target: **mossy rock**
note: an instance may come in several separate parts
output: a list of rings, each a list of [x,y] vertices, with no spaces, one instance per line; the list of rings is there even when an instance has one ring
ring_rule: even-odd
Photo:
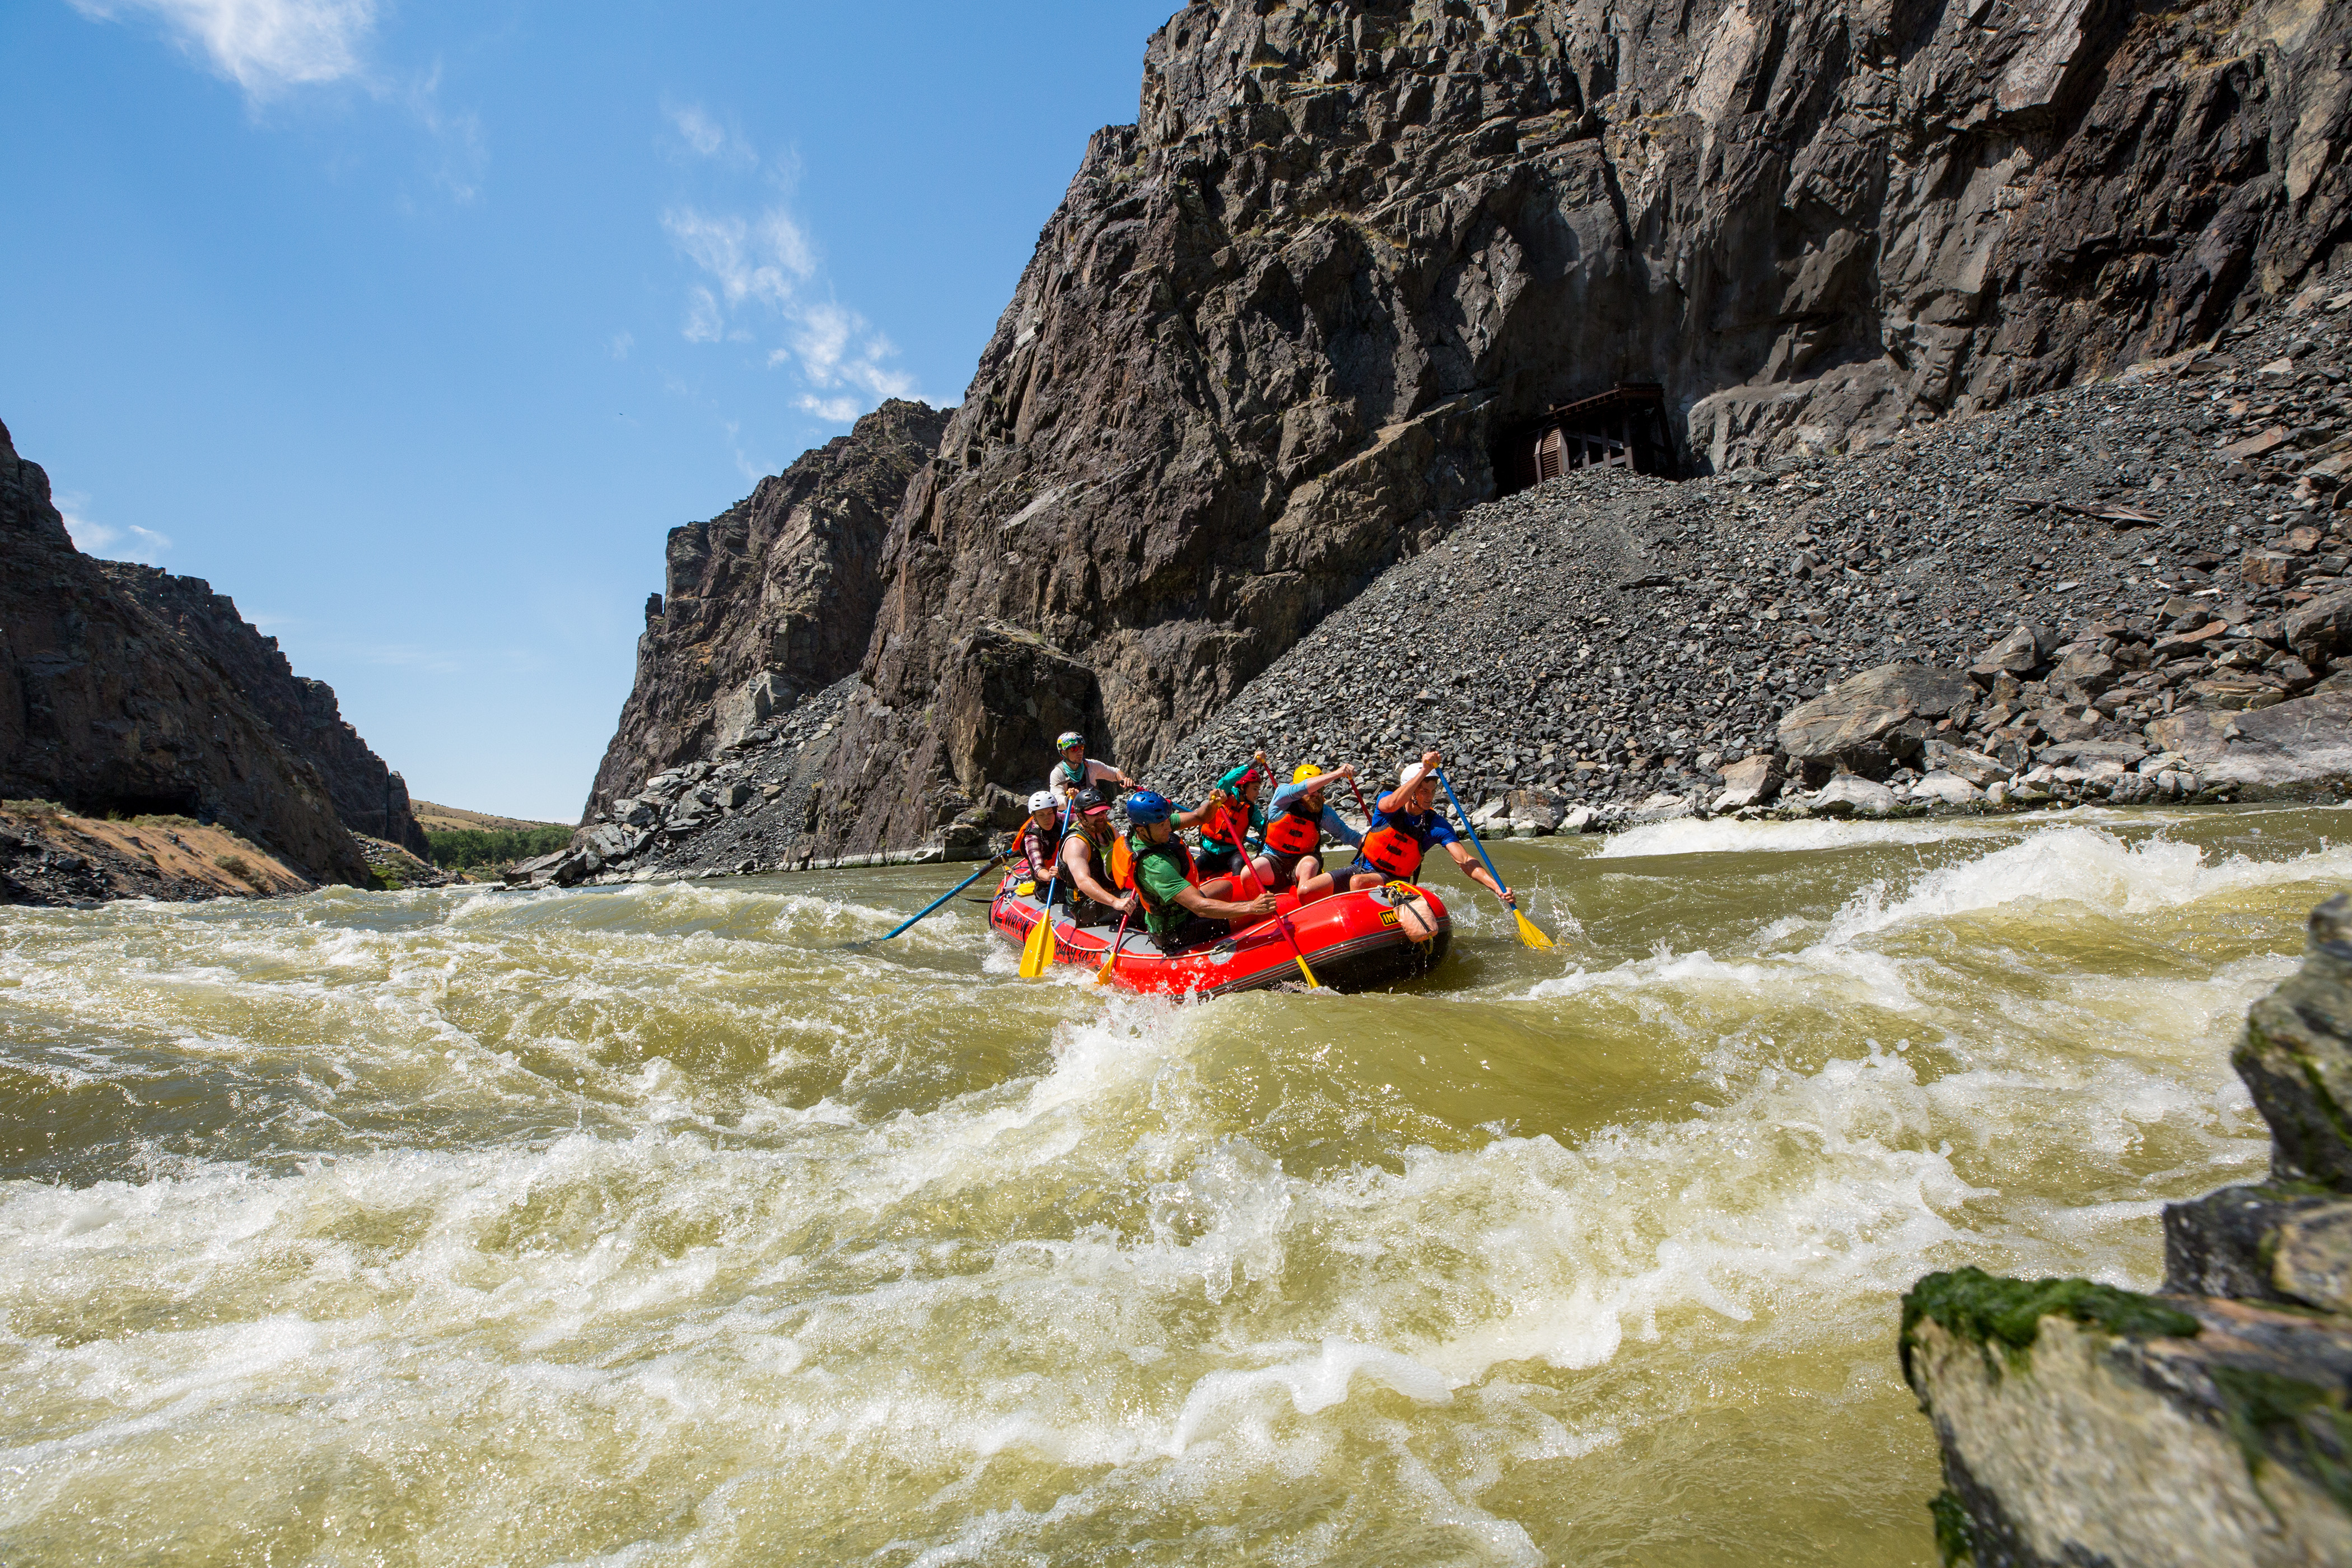
[[[2250,1010],[2245,1035],[2231,1060],[2273,1131],[2274,1173],[2283,1180],[2315,1182],[2336,1193],[2352,1193],[2352,899],[2339,893],[2318,907],[2310,917],[2303,967]]]
[[[2194,1337],[2201,1329],[2197,1318],[2158,1299],[2075,1278],[2026,1280],[1992,1276],[1972,1267],[1924,1276],[1904,1298],[1900,1351],[1907,1379],[1916,1329],[1922,1319],[1932,1321],[1960,1341],[1991,1349],[1998,1345],[2010,1365],[2025,1365],[2044,1318],[2060,1315],[2122,1338]]]

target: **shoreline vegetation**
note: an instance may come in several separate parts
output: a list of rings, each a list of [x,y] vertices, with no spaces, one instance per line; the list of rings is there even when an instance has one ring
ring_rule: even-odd
[[[569,847],[576,830],[568,826],[541,824],[516,827],[438,829],[427,826],[426,833],[432,864],[444,870],[502,872],[507,867]]]

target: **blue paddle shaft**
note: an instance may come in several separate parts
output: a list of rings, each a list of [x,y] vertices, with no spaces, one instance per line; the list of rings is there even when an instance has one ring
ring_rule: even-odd
[[[1463,805],[1441,767],[1435,770],[1437,775],[1455,810],[1459,815],[1475,849],[1500,890],[1507,895],[1507,887],[1503,883],[1475,827],[1466,810]]]
[[[995,868],[999,862],[992,860],[971,876],[878,940],[888,940],[901,933],[939,908]]]

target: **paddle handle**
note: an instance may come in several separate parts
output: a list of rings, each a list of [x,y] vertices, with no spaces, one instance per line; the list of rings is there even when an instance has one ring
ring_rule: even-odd
[[[878,940],[888,940],[901,933],[940,907],[991,871],[1002,865],[1002,857],[991,861],[964,880]]]
[[[1118,958],[1124,935],[1133,913],[1133,905],[1123,915],[1112,943],[1103,964],[1096,975],[1097,982],[1100,982],[1108,978]]]
[[[1435,772],[1457,814],[1461,816],[1464,826],[1481,860],[1486,866],[1507,908],[1512,908],[1507,897],[1508,890],[1486,851],[1468,813],[1460,801],[1443,769],[1439,767]]]

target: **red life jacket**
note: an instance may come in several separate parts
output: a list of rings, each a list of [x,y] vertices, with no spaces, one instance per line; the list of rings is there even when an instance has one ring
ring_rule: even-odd
[[[1220,797],[1211,803],[1208,816],[1198,825],[1204,842],[1226,848],[1245,843],[1250,823],[1248,813],[1231,800]]]
[[[1381,825],[1367,834],[1358,852],[1360,859],[1390,877],[1411,881],[1423,860],[1423,847],[1416,837],[1392,826]]]
[[[1296,857],[1315,853],[1320,848],[1322,841],[1321,813],[1319,808],[1305,804],[1303,798],[1287,805],[1268,822],[1265,833],[1265,842],[1268,848],[1281,855]]]

